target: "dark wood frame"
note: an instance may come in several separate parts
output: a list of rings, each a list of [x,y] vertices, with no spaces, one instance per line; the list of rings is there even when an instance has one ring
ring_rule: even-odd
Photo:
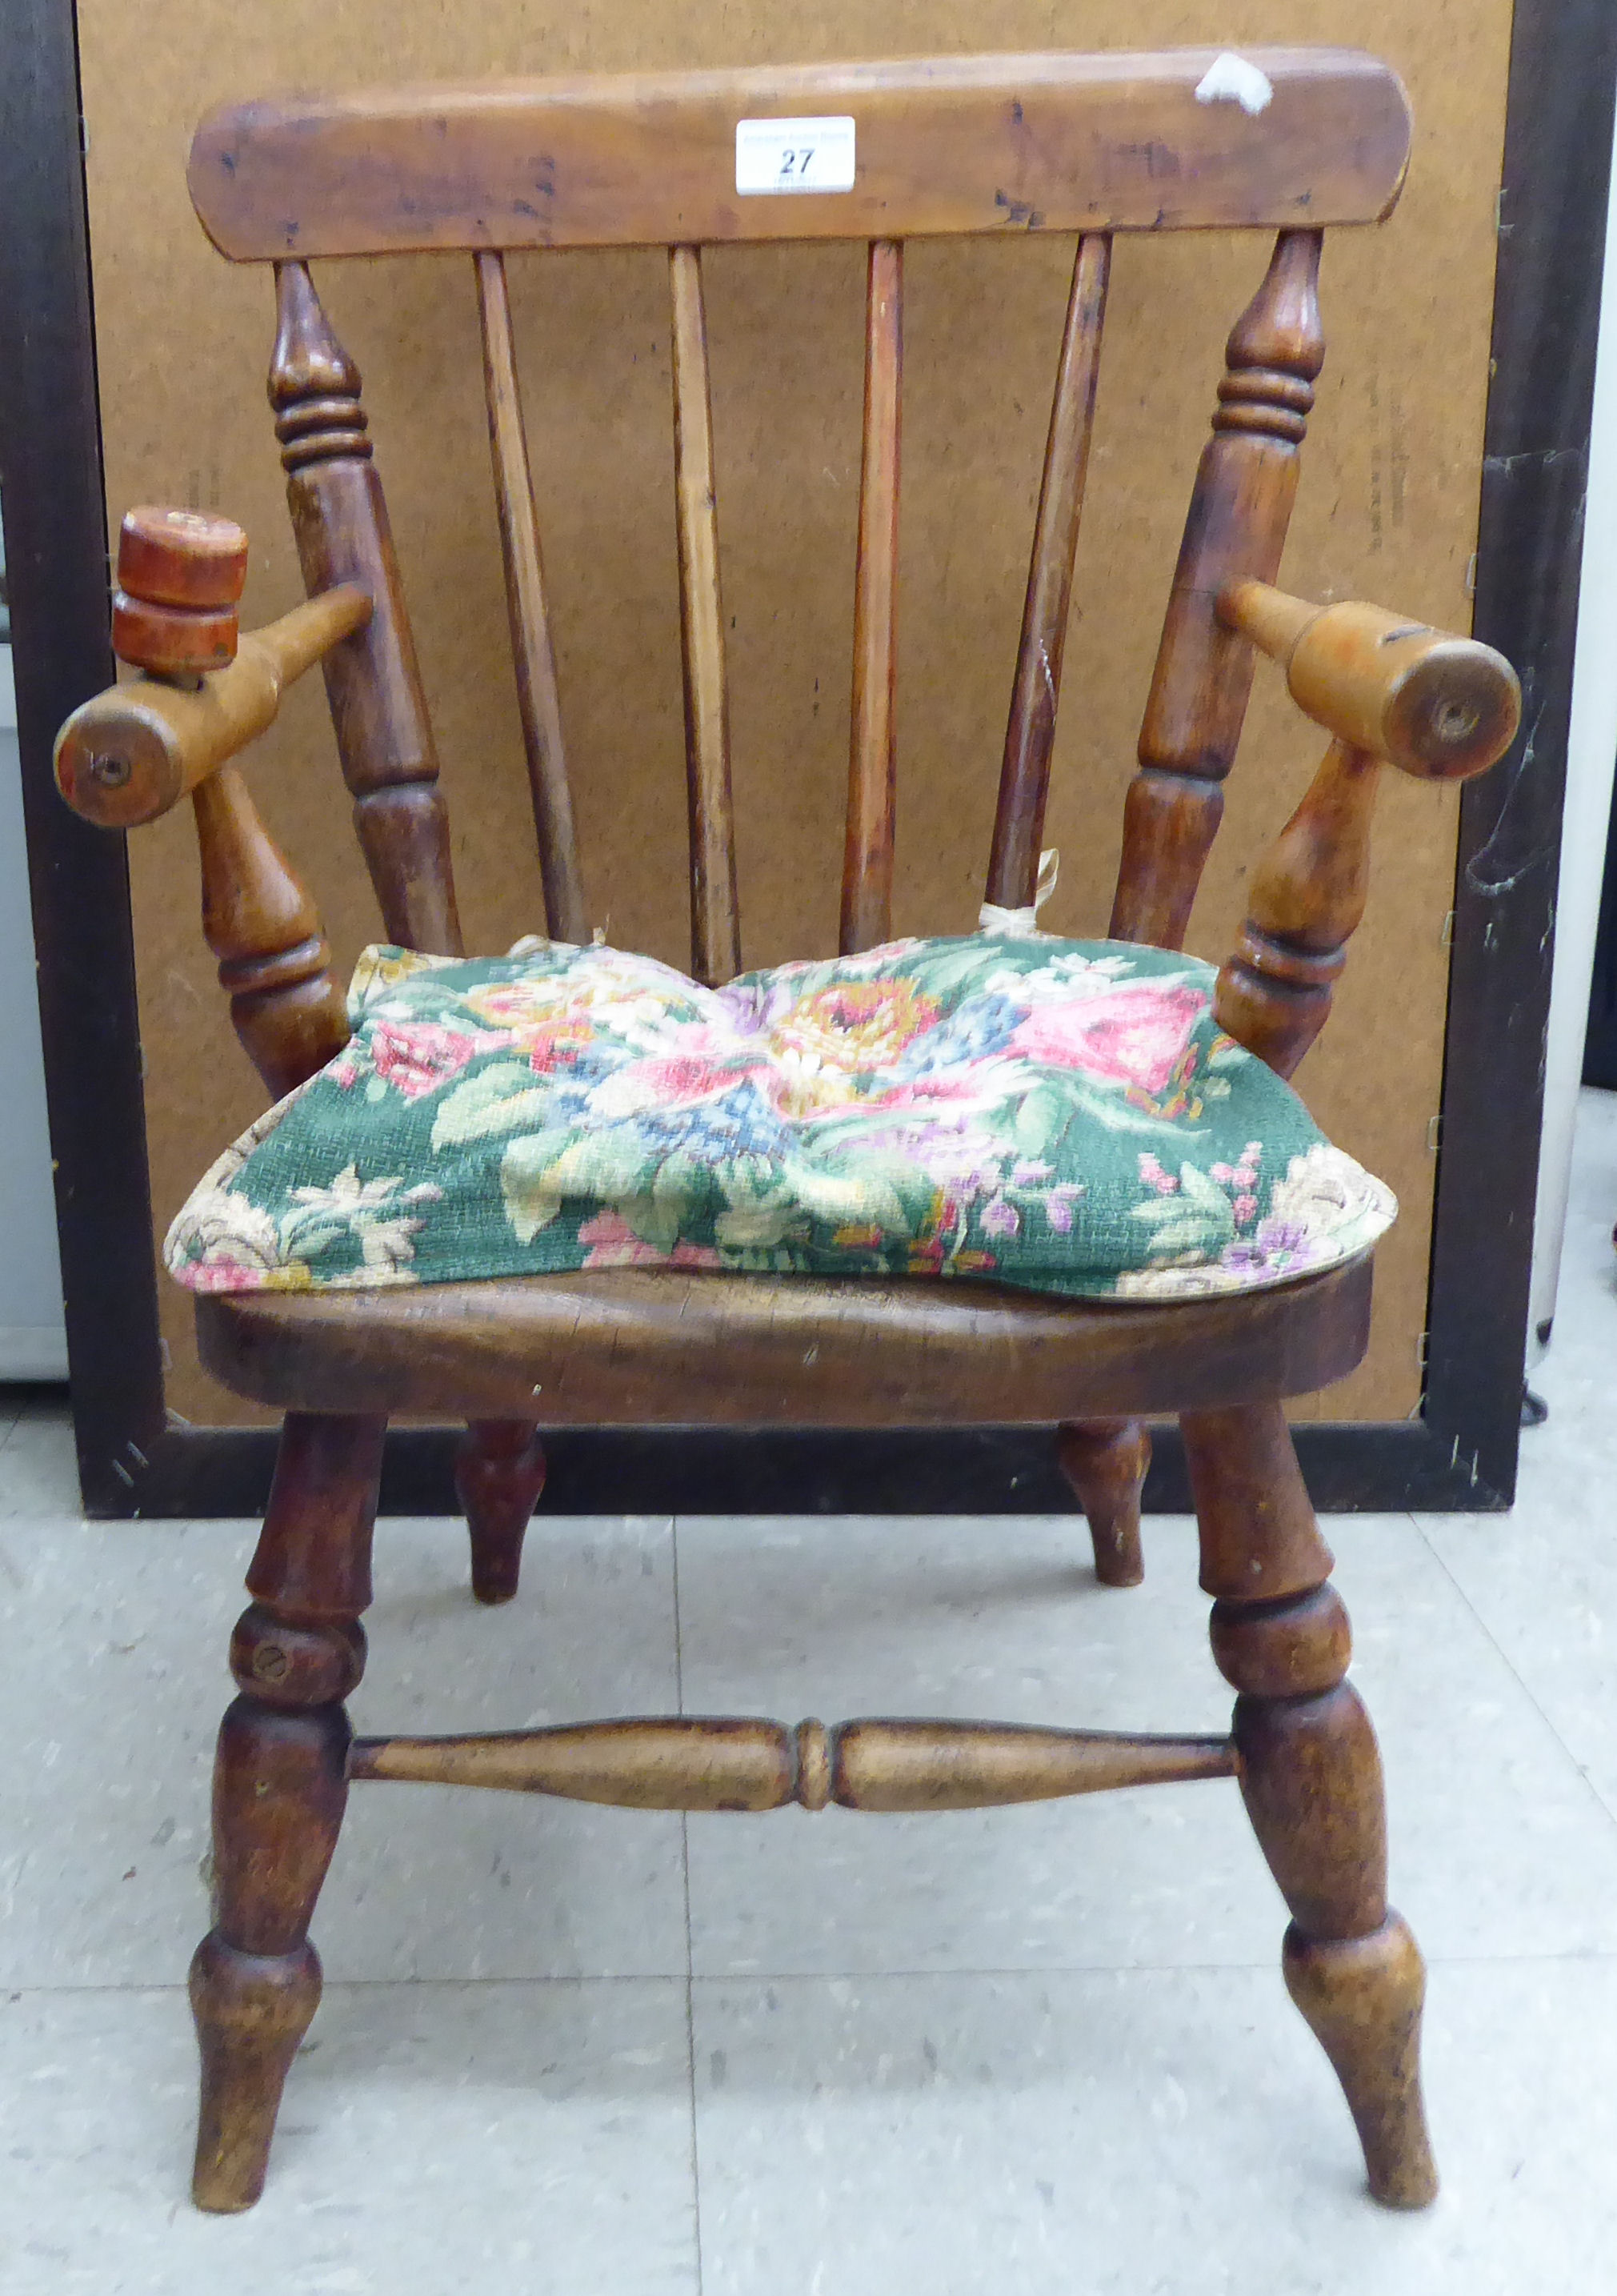
[[[1515,1484],[1546,1016],[1617,49],[1617,16],[1599,0],[1516,0],[1476,582],[1475,632],[1517,664],[1527,699],[1524,735],[1503,765],[1463,792],[1423,1414],[1406,1423],[1303,1425],[1297,1450],[1321,1510],[1503,1508]],[[16,651],[19,723],[79,1464],[86,1508],[104,1516],[258,1513],[265,1503],[274,1431],[170,1425],[163,1400],[127,882],[122,846],[68,812],[51,779],[51,741],[64,717],[111,677],[94,328],[72,0],[12,0],[0,104],[0,454]],[[584,1431],[548,1437],[547,1507],[569,1512],[1071,1512],[1074,1498],[1041,1431],[974,1428],[942,1435]],[[381,1494],[385,1510],[455,1513],[453,1430],[391,1437]],[[1146,1493],[1153,1510],[1186,1510],[1189,1490],[1178,1439],[1163,1438]]]

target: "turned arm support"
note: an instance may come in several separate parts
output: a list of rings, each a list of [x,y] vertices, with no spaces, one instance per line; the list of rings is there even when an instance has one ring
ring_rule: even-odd
[[[1358,602],[1319,608],[1253,580],[1225,586],[1217,598],[1217,618],[1282,667],[1294,701],[1333,738],[1308,792],[1258,867],[1237,948],[1220,973],[1213,1009],[1220,1026],[1283,1076],[1290,1077],[1324,1025],[1349,938],[1362,918],[1368,891],[1370,831],[1380,768],[1387,763],[1418,780],[1458,780],[1486,771],[1508,748],[1520,721],[1521,688],[1508,662],[1490,648]]]
[[[233,759],[275,720],[283,690],[371,620],[372,598],[359,584],[335,585],[257,632],[240,636],[236,609],[246,575],[247,536],[231,521],[187,512],[143,509],[130,512],[121,529],[112,617],[115,651],[145,676],[92,698],[65,723],[55,747],[56,781],[65,800],[81,816],[104,827],[127,829],[158,819],[188,793],[193,800],[201,866],[203,931],[230,997],[236,1032],[272,1094],[278,1098],[322,1068],[347,1039],[345,1003],[330,972],[331,953],[313,903],[267,832]]]

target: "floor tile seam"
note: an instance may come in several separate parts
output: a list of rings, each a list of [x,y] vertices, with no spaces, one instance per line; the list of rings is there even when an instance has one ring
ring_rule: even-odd
[[[704,2270],[699,2128],[700,2103],[697,2081],[695,1984],[690,1926],[687,1819],[682,1812],[682,1865],[683,1875],[687,1963],[682,1988],[686,2058],[688,2139],[692,2218],[692,2237],[696,2296],[703,2296]]]
[[[1417,1516],[1411,1513],[1409,1518],[1419,1538],[1479,1629],[1562,1751],[1583,1788],[1608,1824],[1617,1827],[1617,1813],[1607,1801],[1531,1687],[1455,1575],[1443,1554],[1433,1542]]]
[[[676,1710],[680,1716],[683,1715],[682,1624],[681,1597],[679,1539],[680,1519],[677,1515],[669,1518],[671,1570],[671,1597],[674,1631]]]
[[[1595,1794],[1613,1821],[1617,1823],[1617,1804],[1610,1799],[1603,1787],[1591,1776],[1585,1773],[1587,1780]]]
[[[1076,1964],[899,1970],[695,1972],[689,1980],[676,1972],[610,1972],[518,1976],[326,1978],[325,1995],[396,1990],[462,1992],[470,1988],[541,1989],[619,1986],[660,1987],[684,1990],[721,1986],[805,1986],[839,1983],[993,1981],[1072,1977],[1120,1977],[1224,1976],[1278,1972],[1275,1957],[1259,1960],[1198,1963]],[[186,1982],[177,1980],[65,1984],[0,1982],[0,2008],[38,2000],[116,1996],[188,1998]],[[1617,1964],[1617,1948],[1557,1952],[1425,1954],[1428,1971],[1476,1967],[1518,1968]]]
[[[470,1988],[534,1988],[581,1989],[604,1986],[686,1988],[688,1980],[679,1972],[647,1972],[553,1973],[525,1976],[431,1977],[323,1977],[323,1997],[335,1993],[388,1990],[462,1991]],[[50,1997],[103,1997],[120,1994],[144,1997],[170,1996],[187,2000],[190,1993],[184,1978],[171,1980],[132,1980],[60,1984],[0,1981],[0,2009],[23,2000]]]
[[[692,1986],[727,1984],[821,1984],[836,1982],[994,1980],[1014,1978],[1041,1980],[1049,1977],[1218,1975],[1279,1972],[1278,1946],[1274,1954],[1257,1958],[1198,1962],[1167,1961],[1016,1964],[961,1967],[823,1971],[724,1972],[696,1970]],[[1455,1967],[1552,1965],[1563,1964],[1617,1964],[1617,1948],[1571,1948],[1558,1952],[1433,1952],[1422,1948],[1428,1972]]]
[[[688,2135],[696,2296],[702,2296],[704,2277],[699,2155],[699,2117],[696,2065],[694,1981],[694,1943],[691,1922],[689,1812],[680,1811],[681,1862],[684,1950],[683,1997],[686,2056]],[[683,1717],[682,1634],[679,1563],[679,1519],[676,1513],[669,1519],[676,1712]]]

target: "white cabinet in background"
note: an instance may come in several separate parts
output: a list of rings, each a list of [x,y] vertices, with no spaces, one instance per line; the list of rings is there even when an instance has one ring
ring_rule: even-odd
[[[65,1378],[68,1369],[45,1092],[10,645],[0,644],[0,1381]]]

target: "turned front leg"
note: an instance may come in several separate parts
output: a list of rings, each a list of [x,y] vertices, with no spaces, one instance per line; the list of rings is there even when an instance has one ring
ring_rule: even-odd
[[[253,1599],[233,1636],[230,1663],[241,1693],[226,1713],[219,1734],[214,1784],[214,1925],[192,1964],[191,1995],[201,2055],[201,2093],[193,2190],[196,2205],[210,2211],[239,2211],[259,2198],[286,2071],[317,2007],[323,1980],[307,1927],[337,1841],[346,1801],[349,1728],[343,1702],[362,1675],[365,1641],[357,1620],[370,1600],[370,1550],[385,1422],[291,1414],[285,1423],[268,1513],[247,1584]]]
[[[1215,1662],[1237,1693],[1233,1726],[1243,1797],[1261,1846],[1293,1915],[1282,1954],[1286,1987],[1335,2070],[1358,2128],[1374,2197],[1393,2207],[1423,2207],[1438,2189],[1421,2100],[1418,2053],[1425,1969],[1409,1929],[1387,1904],[1384,1806],[1379,1752],[1365,1707],[1344,1678],[1352,1649],[1346,1609],[1327,1582],[1332,1559],[1317,1529],[1279,1403],[1185,1416],[1182,1427],[1202,1536],[1202,1587],[1215,1597],[1210,1630]]]

